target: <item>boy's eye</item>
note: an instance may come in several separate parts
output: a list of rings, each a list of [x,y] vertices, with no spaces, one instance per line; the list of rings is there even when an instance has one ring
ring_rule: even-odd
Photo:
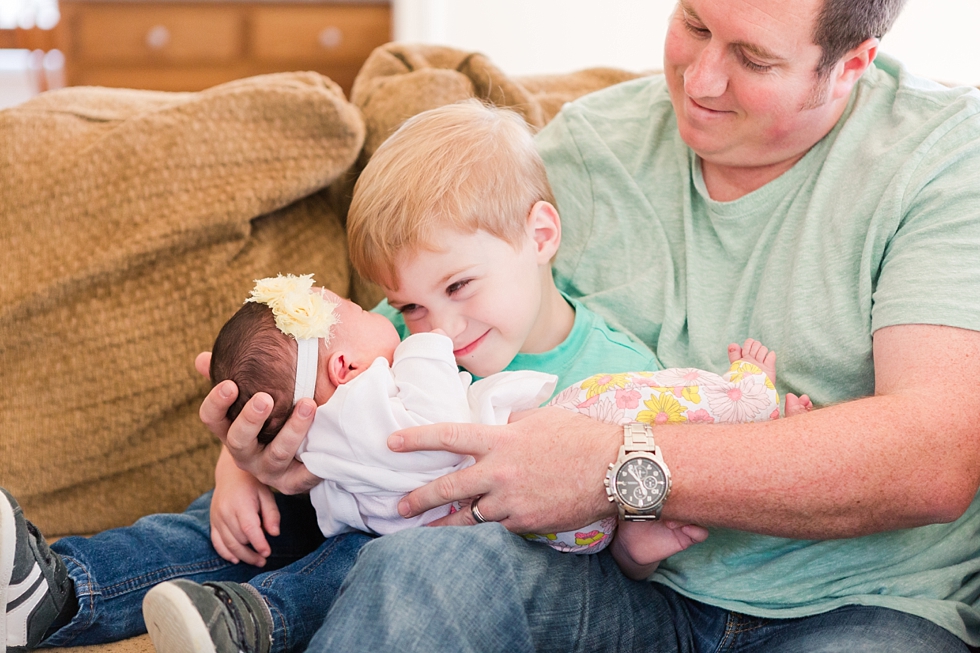
[[[451,296],[461,290],[470,283],[471,279],[460,280],[449,285],[446,290],[447,295]]]

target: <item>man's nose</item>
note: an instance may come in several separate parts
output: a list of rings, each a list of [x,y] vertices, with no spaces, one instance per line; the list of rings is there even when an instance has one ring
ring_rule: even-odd
[[[714,43],[708,42],[691,64],[684,70],[684,89],[686,94],[692,98],[710,98],[722,96],[727,89],[728,79],[725,69],[725,53],[722,47]]]

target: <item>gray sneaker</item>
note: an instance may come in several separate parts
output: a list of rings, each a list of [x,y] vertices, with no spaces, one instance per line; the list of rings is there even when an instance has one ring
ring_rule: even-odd
[[[152,588],[143,599],[143,613],[149,635],[157,653],[269,653],[271,646],[271,614],[259,595],[250,587],[232,582],[208,582],[200,584],[187,580],[176,580],[162,583]]]
[[[8,491],[0,487],[0,606],[3,610],[0,622],[0,653],[18,653],[35,648],[44,638],[51,626],[62,617],[67,604],[74,604],[74,586],[60,557],[51,551],[36,527],[24,518],[21,507]]]

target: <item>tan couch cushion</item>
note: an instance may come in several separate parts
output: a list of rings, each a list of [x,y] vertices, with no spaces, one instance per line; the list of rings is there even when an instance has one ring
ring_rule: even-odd
[[[242,302],[254,278],[284,272],[315,273],[318,281],[345,295],[350,285],[344,231],[325,193],[317,193],[352,165],[363,143],[363,120],[332,81],[311,72],[247,78],[192,95],[80,87],[50,93],[0,114],[0,255],[3,259],[0,306],[0,481],[20,500],[27,515],[48,535],[93,532],[125,524],[148,512],[176,511],[212,485],[216,443],[199,422],[196,411],[208,386],[193,370],[193,356],[211,345],[220,326]]]

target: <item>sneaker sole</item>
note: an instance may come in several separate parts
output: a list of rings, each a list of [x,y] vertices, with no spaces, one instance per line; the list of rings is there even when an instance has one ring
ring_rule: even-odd
[[[142,609],[148,633],[157,653],[216,653],[208,628],[189,597],[176,586],[165,583],[153,587],[144,598]]]
[[[6,627],[6,620],[8,595],[13,569],[16,544],[16,524],[12,505],[5,495],[0,495],[0,653],[6,653],[7,636]]]

